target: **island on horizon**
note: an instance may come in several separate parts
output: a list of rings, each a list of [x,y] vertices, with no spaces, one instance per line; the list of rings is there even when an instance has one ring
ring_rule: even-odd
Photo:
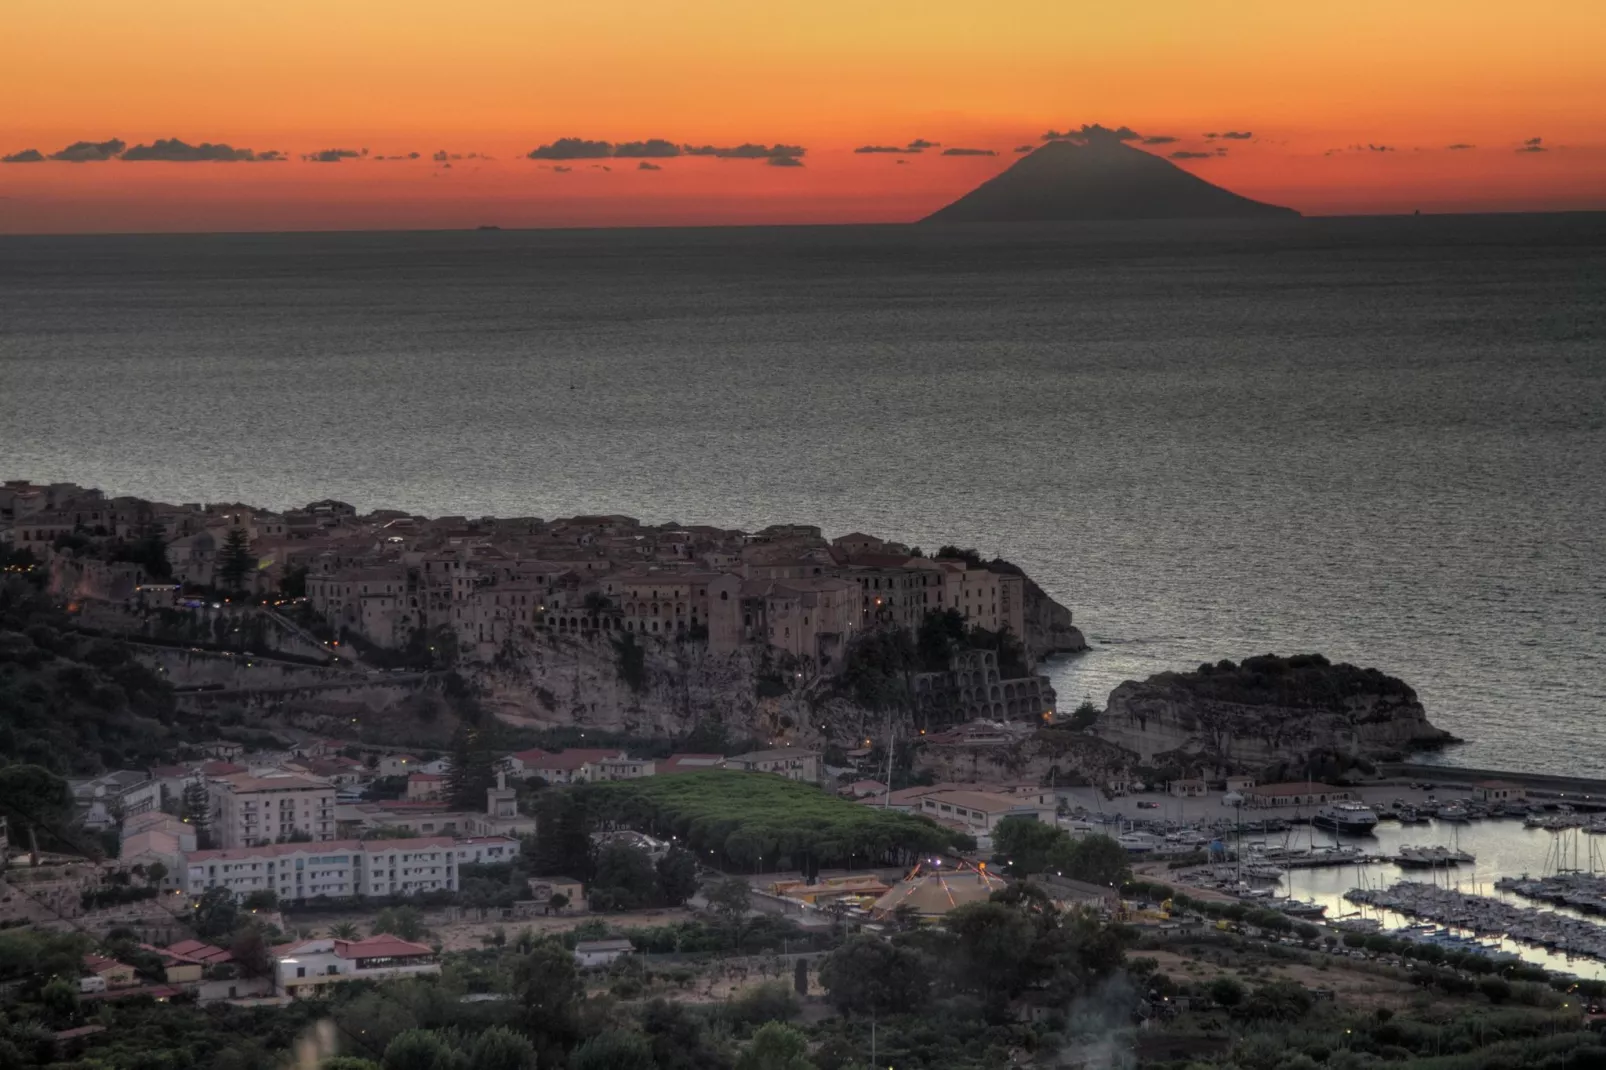
[[[1205,219],[1294,219],[1301,215],[1295,210],[1249,199],[1195,176],[1165,159],[1129,145],[1112,131],[1094,128],[1080,138],[1050,140],[974,190],[918,222],[926,224],[969,222],[1074,222]]]

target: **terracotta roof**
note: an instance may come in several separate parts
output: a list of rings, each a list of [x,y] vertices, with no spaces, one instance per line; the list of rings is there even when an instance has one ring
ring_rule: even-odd
[[[725,759],[723,755],[715,754],[682,753],[672,755],[668,758],[657,762],[655,772],[659,775],[699,771],[723,767]]]
[[[366,939],[358,941],[335,940],[334,952],[338,957],[352,959],[387,957],[427,956],[435,954],[429,946],[409,942],[388,934],[377,934]]]
[[[540,748],[533,748],[526,750],[512,753],[510,757],[517,759],[527,765],[532,764],[542,758],[547,756],[548,752]]]
[[[116,968],[133,969],[116,960],[92,953],[84,955],[83,962],[84,967],[97,974]]]
[[[587,764],[609,758],[624,757],[626,752],[618,748],[584,749],[575,748],[544,756],[532,764],[535,769],[572,772]]]

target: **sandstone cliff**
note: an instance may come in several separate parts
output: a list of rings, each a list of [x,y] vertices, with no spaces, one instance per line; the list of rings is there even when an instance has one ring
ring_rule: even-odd
[[[1128,681],[1115,688],[1093,729],[1099,737],[1136,753],[1147,763],[1164,756],[1221,769],[1250,769],[1319,752],[1378,758],[1448,742],[1451,736],[1430,724],[1414,691],[1401,681],[1375,670],[1331,664],[1317,654],[1283,659],[1270,655],[1247,659],[1240,667],[1226,661],[1189,673],[1162,673],[1143,681]]]
[[[1022,638],[1028,654],[1033,662],[1054,654],[1079,652],[1087,649],[1085,638],[1078,628],[1074,627],[1072,611],[1058,603],[1027,576],[1025,580],[1024,615],[1026,635]]]

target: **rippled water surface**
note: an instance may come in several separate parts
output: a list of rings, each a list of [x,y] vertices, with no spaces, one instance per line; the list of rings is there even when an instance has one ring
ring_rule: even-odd
[[[1469,741],[1445,757],[1464,764],[1606,772],[1595,729],[1606,708],[1606,224],[1600,216],[1309,221],[1258,228],[910,228],[0,239],[0,468],[7,477],[60,478],[168,500],[242,500],[283,507],[326,496],[434,513],[561,515],[585,510],[751,526],[787,519],[899,536],[927,547],[953,541],[1016,560],[1077,615],[1095,650],[1050,667],[1064,706],[1155,671],[1268,651],[1316,650],[1386,669],[1416,686],[1435,721]]]

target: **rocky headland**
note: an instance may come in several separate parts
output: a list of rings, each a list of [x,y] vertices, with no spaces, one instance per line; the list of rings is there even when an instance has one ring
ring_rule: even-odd
[[[1145,764],[1209,770],[1253,770],[1323,754],[1366,759],[1388,758],[1454,741],[1450,735],[1432,724],[1412,687],[1376,669],[1331,663],[1316,653],[1283,658],[1267,654],[1235,664],[1229,661],[1202,665],[1193,672],[1168,672],[1117,686],[1092,728],[1098,738],[1132,752]]]

